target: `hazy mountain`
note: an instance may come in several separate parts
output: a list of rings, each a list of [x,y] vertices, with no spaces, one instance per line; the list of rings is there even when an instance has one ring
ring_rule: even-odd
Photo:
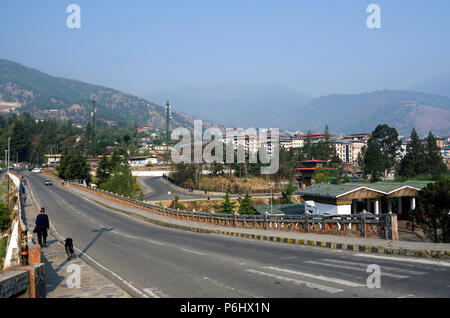
[[[310,101],[310,97],[301,94],[294,90],[279,85],[271,84],[236,84],[233,83],[202,87],[181,87],[173,89],[156,91],[146,96],[149,99],[162,104],[166,99],[170,99],[171,103],[179,110],[200,117],[218,121],[230,127],[254,127],[275,128],[285,126],[285,120],[294,113],[303,105]]]
[[[435,134],[444,135],[450,135],[450,97],[407,91],[385,90],[359,94],[334,94],[312,99],[293,90],[277,85],[251,85],[227,84],[205,87],[188,87],[154,92],[147,98],[161,103],[168,97],[177,108],[185,112],[220,122],[227,125],[236,127],[253,127],[278,128],[282,130],[323,131],[327,123],[331,131],[341,133],[371,132],[378,124],[387,124],[397,129],[401,135],[409,136],[413,127],[422,135],[427,134],[431,129]]]
[[[380,123],[395,127],[401,135],[409,136],[413,127],[421,135],[427,134],[430,130],[437,135],[450,135],[450,97],[406,91],[385,90],[353,95],[343,94],[337,94],[320,97],[313,100],[306,106],[298,111],[299,127],[316,131],[323,131],[327,123],[331,131],[344,133],[357,132],[370,132]]]
[[[450,97],[450,72],[448,73],[444,73],[439,75],[435,77],[419,83],[410,88],[412,90],[432,94],[442,95]]]
[[[115,122],[122,120],[132,120],[140,124],[147,124],[156,129],[165,129],[165,108],[141,98],[102,86],[89,84],[74,80],[64,78],[54,77],[37,70],[9,61],[0,59],[0,111],[7,114],[10,109],[20,112],[28,112],[38,118],[46,118],[55,117],[69,119],[79,123],[84,123],[91,118],[92,107],[90,105],[90,100],[95,98],[97,107],[97,118]],[[173,111],[172,116],[171,127],[192,127],[193,118],[181,112]],[[204,126],[210,126],[207,121]]]

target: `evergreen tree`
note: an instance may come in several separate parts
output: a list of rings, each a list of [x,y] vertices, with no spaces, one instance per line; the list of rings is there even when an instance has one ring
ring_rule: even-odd
[[[449,212],[450,202],[450,180],[445,180],[435,183],[430,183],[423,189],[419,193],[417,197],[417,206],[412,215],[414,219],[423,229],[426,236],[436,243],[441,242],[446,243],[450,243],[450,216]]]
[[[436,141],[436,139],[430,130],[428,137],[426,138],[427,144],[425,159],[426,163],[425,164],[426,173],[432,174],[433,179],[437,179],[440,175],[446,173],[448,169],[444,162]]]
[[[425,158],[425,153],[424,149],[417,132],[413,128],[411,135],[411,140],[407,147],[407,152],[400,162],[400,167],[398,173],[399,175],[407,178],[411,178],[415,176],[423,173],[426,171]]]
[[[220,207],[220,213],[229,214],[233,214],[234,212],[235,204],[236,204],[235,202],[231,202],[230,199],[229,193],[227,190],[223,201]]]
[[[252,206],[252,202],[251,197],[249,193],[249,189],[248,191],[247,189],[245,197],[242,200],[239,207],[238,212],[240,214],[253,214],[255,213],[253,208]]]
[[[367,149],[365,150],[364,159],[363,170],[366,175],[370,174],[371,178],[371,182],[375,182],[379,180],[378,179],[382,171],[384,171],[384,163],[382,154],[379,143],[376,138],[371,137],[368,141]]]
[[[103,183],[108,181],[109,178],[112,171],[111,167],[111,163],[108,160],[106,156],[103,156],[98,165],[96,172],[97,185],[99,186]]]
[[[64,152],[60,161],[60,164],[57,169],[59,177],[66,180],[72,180],[85,181],[88,185],[91,181],[90,168],[86,160],[86,158],[80,151],[75,150]]]

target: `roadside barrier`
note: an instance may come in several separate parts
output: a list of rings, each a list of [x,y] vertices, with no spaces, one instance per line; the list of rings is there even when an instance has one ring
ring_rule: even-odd
[[[15,216],[12,225],[11,235],[8,242],[7,251],[4,264],[4,272],[0,274],[0,298],[16,297],[41,298],[45,297],[46,293],[45,280],[45,266],[41,263],[40,252],[40,247],[32,243],[32,237],[23,221],[23,211],[22,200],[26,194],[22,192],[21,186],[22,184],[20,176],[17,173],[9,171],[9,176],[17,188],[9,195],[15,202],[14,206]]]
[[[120,195],[97,189],[90,188],[69,180],[66,184],[88,192],[91,192],[117,202],[153,213],[178,219],[203,223],[208,223],[219,226],[249,228],[253,229],[287,231],[323,234],[329,234],[370,238],[377,238],[394,240],[398,240],[397,221],[395,214],[384,214],[376,215],[365,213],[350,215],[324,215],[306,214],[293,216],[281,215],[254,215],[224,214],[212,212],[203,212],[185,211],[147,203]]]

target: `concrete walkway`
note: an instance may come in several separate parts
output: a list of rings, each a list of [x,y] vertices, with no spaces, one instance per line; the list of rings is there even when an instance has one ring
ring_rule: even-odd
[[[65,252],[64,243],[56,238],[53,233],[49,233],[47,240],[48,247],[41,250],[41,262],[45,264],[46,280],[47,298],[131,298],[128,294],[79,258],[75,256],[71,260],[67,260],[67,256]],[[29,191],[27,187],[27,204],[24,208],[25,212],[25,221],[31,234],[34,227],[37,214],[37,208],[32,204]],[[72,265],[79,265],[80,281],[79,288],[69,288],[68,283],[75,286],[76,280],[72,279],[68,282],[68,278],[74,274],[77,267]],[[33,241],[37,243],[37,236],[33,233]]]
[[[65,188],[105,207],[140,218],[155,224],[168,227],[198,232],[220,234],[253,239],[273,241],[291,244],[306,245],[361,252],[401,255],[421,257],[430,257],[444,259],[450,259],[450,244],[446,243],[434,243],[403,241],[393,241],[381,239],[341,236],[298,232],[269,230],[262,230],[245,228],[217,226],[213,224],[196,222],[178,219],[149,212],[110,200],[104,197],[73,187]]]

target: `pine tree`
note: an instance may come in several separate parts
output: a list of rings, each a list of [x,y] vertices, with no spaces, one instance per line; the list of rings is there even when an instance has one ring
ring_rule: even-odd
[[[111,165],[106,156],[103,156],[98,165],[96,172],[97,185],[99,186],[103,183],[108,181],[111,171]]]
[[[227,190],[224,198],[224,202],[222,202],[220,209],[220,213],[229,214],[234,214],[235,202],[231,202],[230,199],[229,193]]]
[[[366,175],[371,175],[371,182],[375,182],[379,179],[380,174],[384,169],[384,165],[383,158],[379,143],[376,138],[371,137],[368,141],[367,149],[365,150],[364,159],[363,170]]]
[[[403,158],[400,163],[400,167],[398,173],[399,175],[407,178],[411,178],[418,175],[423,173],[426,171],[425,158],[425,153],[424,149],[417,132],[413,128],[411,135],[411,140],[407,147],[407,153]]]
[[[252,206],[252,202],[251,197],[249,193],[249,189],[248,191],[247,189],[245,197],[243,199],[240,204],[238,212],[240,214],[254,214],[254,210]]]
[[[417,207],[413,212],[413,216],[415,220],[423,229],[426,236],[436,243],[441,242],[446,243],[450,243],[450,214],[448,213],[450,204],[450,181],[448,180],[428,184],[425,188],[420,191],[417,197]]]
[[[447,168],[444,162],[436,141],[436,139],[433,135],[431,131],[426,139],[427,143],[427,147],[426,151],[425,160],[426,173],[432,174],[433,179],[437,179],[441,174],[447,173]]]

